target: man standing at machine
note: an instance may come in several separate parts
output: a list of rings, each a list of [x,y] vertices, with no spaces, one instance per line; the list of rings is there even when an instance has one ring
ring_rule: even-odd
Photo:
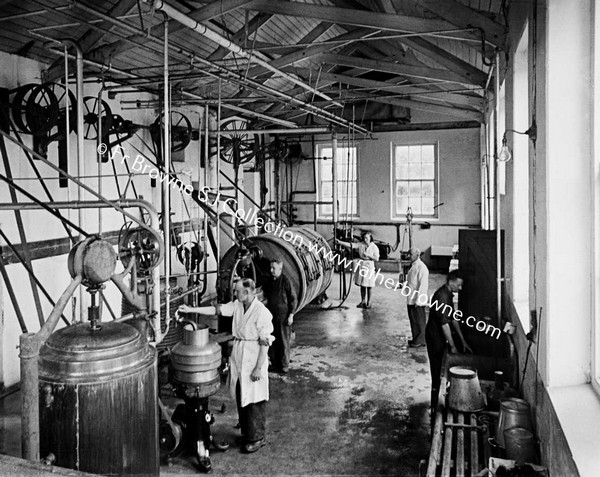
[[[225,316],[233,316],[232,331],[234,339],[232,353],[230,359],[230,370],[228,383],[231,395],[236,399],[242,436],[243,450],[248,453],[256,452],[266,444],[265,432],[266,420],[266,402],[269,398],[268,365],[267,356],[269,347],[273,340],[272,314],[255,296],[255,284],[253,280],[245,278],[238,281],[235,285],[236,300],[222,305],[199,307],[180,306],[178,311],[184,313],[197,313],[207,315],[221,314]]]
[[[413,348],[420,348],[426,346],[425,338],[426,318],[426,304],[421,303],[417,300],[419,296],[428,296],[428,282],[429,274],[427,266],[420,260],[421,251],[417,248],[413,247],[409,250],[411,265],[407,275],[407,285],[411,292],[407,298],[407,307],[412,336],[412,340],[408,341],[409,346]]]
[[[454,330],[462,342],[463,352],[473,352],[466,342],[459,325],[458,321],[454,320],[453,293],[458,292],[462,289],[463,280],[458,269],[447,274],[446,283],[437,290],[432,297],[429,318],[426,328],[426,337],[427,349],[430,365],[432,383],[431,396],[431,412],[432,422],[435,417],[438,401],[438,397],[441,381],[441,376],[444,347],[448,343],[450,353],[458,353],[449,324],[452,323]]]
[[[264,295],[267,300],[267,307],[273,316],[273,322],[275,341],[269,350],[272,370],[278,372],[285,374],[289,371],[290,343],[291,335],[291,326],[293,322],[294,313],[297,307],[297,296],[287,276],[282,273],[283,269],[283,262],[277,258],[270,261],[270,272],[272,276],[265,283],[263,287]]]

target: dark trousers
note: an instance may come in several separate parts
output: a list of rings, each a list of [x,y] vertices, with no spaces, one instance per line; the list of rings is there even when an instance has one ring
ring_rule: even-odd
[[[269,349],[269,358],[270,356],[272,366],[277,370],[287,371],[289,367],[291,328],[287,323],[287,315],[283,316],[275,316],[274,314],[273,321],[274,332],[273,333],[275,340]]]
[[[434,344],[427,342],[427,349],[430,366],[432,384],[431,393],[431,403],[432,419],[434,418],[438,403],[438,398],[441,382],[441,378],[442,364],[444,348],[443,343],[441,347],[436,343]]]
[[[426,313],[424,306],[407,305],[408,313],[412,336],[413,344],[416,345],[421,345],[425,344]]]
[[[238,379],[236,386],[236,400],[238,411],[241,433],[247,442],[251,443],[265,438],[266,414],[266,401],[262,401],[258,403],[251,403],[244,407],[241,407],[241,385]]]

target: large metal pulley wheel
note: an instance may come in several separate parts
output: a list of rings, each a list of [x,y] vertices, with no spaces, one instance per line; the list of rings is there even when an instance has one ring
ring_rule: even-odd
[[[66,126],[67,107],[68,108],[69,120],[69,133],[76,131],[77,121],[77,103],[75,95],[62,84],[58,83],[45,83],[45,86],[51,90],[58,103],[58,118],[57,122],[49,132],[49,136],[46,141],[49,143],[63,139],[68,135],[65,134]],[[28,100],[31,101],[33,97]]]
[[[109,105],[105,102],[103,100],[101,104],[102,108],[99,112],[99,102],[98,97],[88,96],[84,98],[84,135],[85,139],[94,140],[98,140],[98,118],[101,118],[102,135],[106,137],[113,126],[113,115]]]
[[[46,84],[27,84],[17,89],[13,98],[11,107],[13,119],[15,124],[20,131],[29,134],[40,135],[48,133],[56,124],[59,118],[59,103],[51,88]]]
[[[260,148],[260,144],[258,135],[253,135],[243,132],[247,125],[246,121],[238,119],[232,119],[223,123],[221,127],[222,132],[220,141],[221,145],[220,156],[222,160],[237,166],[248,162],[258,155]]]
[[[184,150],[192,140],[192,125],[189,119],[183,114],[177,111],[172,111],[170,114],[170,128],[171,152],[176,152]],[[154,126],[160,126],[160,131],[164,131],[164,113],[163,113],[155,119]]]
[[[148,229],[141,228],[128,228],[121,236],[119,240],[119,257],[125,268],[128,267],[132,259],[136,261],[137,271],[148,271],[153,269],[161,263],[163,253],[162,242],[158,240]]]

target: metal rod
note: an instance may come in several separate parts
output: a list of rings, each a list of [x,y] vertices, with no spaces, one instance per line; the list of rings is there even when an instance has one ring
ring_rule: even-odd
[[[296,128],[274,129],[251,129],[247,130],[241,129],[223,129],[209,133],[215,136],[217,133],[224,134],[264,134],[269,134],[273,135],[278,134],[323,134],[331,132],[331,127],[312,127]]]
[[[239,188],[237,184],[223,172],[221,170],[220,174],[226,179],[237,189],[243,194],[245,198],[249,200],[251,204],[255,206],[260,210],[260,205],[256,202],[254,200],[251,196],[246,193],[243,189]],[[271,215],[266,214],[270,222],[273,219],[269,216]]]
[[[222,82],[219,78],[218,87],[218,94],[217,117],[216,127],[217,131],[217,135],[216,154],[215,158],[216,164],[216,173],[215,177],[217,190],[218,194],[221,188],[220,173],[220,168],[221,136],[218,131],[221,125],[221,116],[222,112],[221,108],[222,104],[221,102],[222,94]],[[221,251],[221,214],[218,213],[218,209],[217,207],[216,222],[216,249],[217,247],[216,266],[217,270],[220,270],[220,263],[221,259],[220,255]],[[217,274],[217,288],[221,277],[220,271]],[[235,237],[235,230],[234,235]]]
[[[19,303],[13,288],[5,266],[2,260],[0,260],[0,273],[5,284],[10,298],[22,332],[27,334],[27,327],[20,308]]]
[[[496,70],[495,83],[495,105],[494,126],[495,130],[494,137],[494,158],[496,162],[495,173],[496,184],[495,188],[496,206],[496,266],[497,284],[496,288],[497,308],[497,325],[501,326],[502,316],[501,288],[502,286],[502,269],[501,228],[500,180],[498,150],[498,117],[500,110],[499,100],[500,88],[500,70],[499,66],[500,62],[500,53],[497,49],[495,57]]]
[[[300,100],[292,96],[245,77],[237,73],[208,60],[204,58],[196,56],[192,51],[184,49],[176,45],[171,45],[171,49],[182,55],[185,55],[187,60],[192,60],[191,65],[196,67],[193,62],[197,61],[205,65],[210,66],[223,73],[226,76],[213,75],[221,79],[251,87],[272,94],[277,97],[283,98],[314,114],[344,126],[350,126],[360,132],[366,134],[370,134],[369,130],[360,126],[353,124],[339,116]],[[162,43],[161,39],[154,37],[135,27],[76,1],[73,1],[74,6],[95,15],[136,34],[144,36],[155,43]],[[258,118],[260,113],[255,113],[228,104],[227,108],[234,110],[238,109],[245,113],[256,115]],[[194,27],[201,24],[190,18],[189,21]],[[185,15],[170,7],[169,11],[173,13],[176,12],[185,17]],[[272,70],[274,68],[270,64],[265,62],[265,68]],[[223,37],[220,38],[225,42],[233,44],[236,48],[240,48]],[[146,45],[133,42],[137,46],[148,48]],[[183,92],[184,95],[191,95],[193,93]],[[292,78],[292,81],[297,83],[299,81]],[[40,35],[39,33],[31,32],[34,35]],[[271,121],[275,118],[266,117]],[[322,93],[315,92],[324,97]],[[152,0],[144,0],[147,2]]]
[[[164,27],[164,49],[163,53],[164,65],[163,75],[164,73],[163,98],[164,103],[163,114],[164,119],[163,128],[163,163],[165,172],[169,174],[171,170],[170,110],[169,58],[169,21],[165,14]],[[163,235],[165,246],[165,256],[164,265],[166,289],[165,290],[166,299],[165,314],[166,330],[168,331],[170,322],[169,289],[169,279],[171,263],[171,241],[170,218],[170,186],[169,181],[165,180],[162,184],[163,206]]]
[[[274,73],[276,76],[281,77],[305,89],[326,99],[331,100],[332,98],[323,93],[293,76],[273,66],[268,62],[263,60],[255,55],[253,55],[221,35],[204,24],[198,22],[187,15],[168,4],[162,0],[145,0],[146,3],[153,2],[154,8],[165,13],[166,15],[193,30],[222,46],[239,56],[253,62]]]
[[[231,109],[231,110],[259,118],[267,120],[276,124],[280,124],[289,127],[294,126],[295,123],[269,116],[250,110],[230,105],[222,105],[227,109]],[[144,79],[143,77],[115,67],[91,60],[84,59],[85,64],[98,68],[104,72],[113,72],[120,75],[137,80]],[[44,39],[50,41],[56,42],[56,40],[45,35],[31,31],[29,31],[30,34]],[[201,100],[205,99],[198,95],[184,91],[179,91],[182,95]],[[61,56],[63,53],[48,47],[48,51]],[[209,75],[218,78],[219,76],[213,73]],[[69,53],[69,58],[73,59],[76,57],[70,54]],[[139,31],[138,34],[146,34],[143,32]],[[155,50],[149,49],[151,51]]]
[[[12,243],[0,227],[0,235],[25,269],[29,275],[33,278],[39,288],[44,295],[52,305],[54,307],[56,304],[38,278],[36,277],[34,272]],[[62,316],[63,321],[68,325],[70,324],[64,315]]]
[[[5,141],[1,136],[0,139],[0,153],[2,156],[6,176],[0,176],[4,180],[9,184],[11,183],[12,172]],[[34,302],[40,325],[44,323],[43,312],[39,295],[35,281],[29,276],[29,281],[32,291]],[[18,209],[14,209],[14,214],[19,236],[21,243],[28,243],[26,236],[21,214]],[[13,183],[9,190],[9,192],[12,202],[17,202],[15,187]],[[27,262],[31,267],[31,261],[28,249],[25,249],[24,254]],[[6,132],[0,130],[0,133],[5,137],[7,137],[12,140]]]
[[[337,185],[337,172],[338,156],[337,143],[338,145],[337,137],[337,133],[334,131],[332,134],[332,204],[333,234],[334,238],[336,237],[336,233],[337,225],[339,219],[338,214],[338,208]]]

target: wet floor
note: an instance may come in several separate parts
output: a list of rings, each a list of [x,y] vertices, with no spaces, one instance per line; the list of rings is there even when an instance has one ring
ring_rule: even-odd
[[[212,431],[217,441],[230,440],[231,446],[227,452],[210,451],[214,476],[298,475],[417,476],[429,451],[429,419],[428,412],[430,379],[427,356],[424,348],[413,350],[407,347],[410,331],[404,298],[398,293],[380,286],[374,290],[371,310],[356,309],[360,293],[354,286],[342,308],[321,309],[311,306],[297,315],[294,326],[290,372],[286,375],[270,374],[270,399],[267,409],[267,445],[254,454],[242,454],[235,439],[239,434],[235,404],[224,387],[209,400],[215,419]],[[0,402],[0,452],[18,456],[19,429],[18,404],[17,394]],[[193,456],[184,454],[174,459],[171,465],[161,466],[161,475],[199,475]],[[323,306],[339,304],[337,283],[335,279],[328,292],[330,298]],[[442,275],[430,275],[430,294],[442,283]],[[167,405],[177,404],[172,400],[166,399]]]

